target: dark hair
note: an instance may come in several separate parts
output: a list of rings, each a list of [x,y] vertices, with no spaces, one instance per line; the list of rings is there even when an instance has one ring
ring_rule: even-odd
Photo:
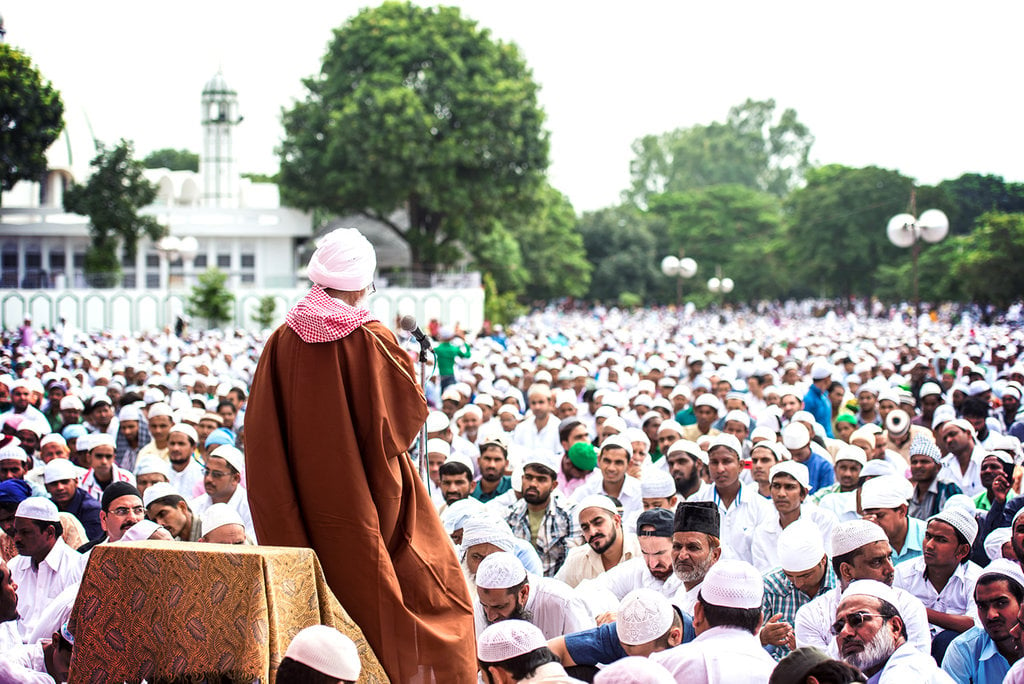
[[[969,397],[965,399],[961,408],[961,415],[965,418],[975,417],[976,418],[986,418],[989,414],[988,403],[977,397]]]
[[[888,621],[895,617],[900,617],[902,624],[900,635],[905,639],[907,638],[907,634],[905,621],[899,613],[896,607],[890,603],[882,599],[878,599],[880,604],[879,613],[885,621]]]
[[[63,533],[63,528],[62,523],[58,522],[43,521],[32,519],[27,519],[36,526],[41,534],[45,532],[48,527],[52,527],[54,530],[55,539],[61,538]]]
[[[671,631],[674,629],[683,629],[683,621],[678,610],[673,610],[673,618],[672,623],[669,628],[665,633],[657,638],[654,642],[654,647],[657,651],[669,649],[672,645],[669,643]]]
[[[472,483],[473,477],[473,472],[466,464],[455,461],[450,461],[443,464],[439,467],[439,478],[442,476],[451,476],[466,475]]]
[[[840,566],[845,563],[853,566],[855,558],[862,552],[863,547],[859,547],[844,554],[832,557],[832,563],[833,569],[837,577],[841,579]]]
[[[843,384],[837,381],[832,381],[828,389],[828,394],[838,388],[846,390]]]
[[[984,574],[977,580],[975,588],[975,599],[977,586],[987,586],[1002,581],[1006,582],[1008,590],[1019,603],[1024,603],[1024,587],[1014,579],[1006,575],[993,572],[992,573]]]
[[[852,684],[856,682],[863,683],[867,681],[867,677],[855,667],[843,661],[837,660],[829,660],[820,663],[807,671],[803,681],[812,676],[816,678],[820,684]]]
[[[530,463],[523,467],[523,470],[530,469],[541,475],[549,477],[553,479],[557,479],[557,473],[549,467],[545,465],[537,463]]]
[[[218,413],[220,409],[225,406],[230,406],[231,410],[237,413],[238,410],[232,402],[228,400],[223,400],[218,403],[217,408]]]
[[[325,674],[289,657],[284,657],[277,668],[276,681],[282,684],[337,684],[338,678]]]
[[[582,421],[575,418],[568,418],[562,422],[566,423],[559,428],[559,439],[563,442],[567,441],[573,429],[578,425],[583,425]]]
[[[698,601],[702,607],[707,623],[712,627],[734,627],[746,630],[752,634],[755,634],[762,619],[761,607],[747,609],[717,606],[707,603],[699,593]]]
[[[533,675],[539,666],[558,661],[558,659],[548,647],[544,646],[519,656],[502,661],[491,663],[480,661],[481,669],[488,667],[498,667],[508,671],[512,678],[517,681],[525,679]]]
[[[233,394],[237,395],[240,400],[245,400],[246,396],[245,391],[241,388],[236,386],[232,386],[229,390],[227,394],[229,396]]]
[[[164,505],[176,507],[179,502],[185,502],[185,499],[181,496],[177,494],[168,494],[168,495],[161,497],[150,502],[146,507],[148,511],[149,506],[156,505]]]

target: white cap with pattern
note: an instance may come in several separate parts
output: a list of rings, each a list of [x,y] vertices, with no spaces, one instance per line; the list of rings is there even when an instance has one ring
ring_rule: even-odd
[[[644,644],[656,640],[670,630],[674,617],[674,609],[668,599],[660,593],[648,588],[639,588],[628,593],[619,604],[616,623],[616,632],[621,643],[632,646]]]
[[[973,545],[979,529],[978,523],[973,513],[960,506],[949,506],[928,519],[928,523],[935,520],[947,523],[964,536],[968,544]]]
[[[358,679],[361,671],[361,664],[357,648],[351,640],[336,629],[325,625],[314,625],[301,630],[295,637],[287,648],[285,656],[325,675],[345,681],[354,681]]]
[[[530,653],[541,648],[547,647],[547,641],[540,629],[531,623],[521,620],[503,620],[487,627],[477,638],[477,651],[478,659],[485,663],[497,663]]]
[[[868,544],[883,541],[888,541],[885,531],[876,523],[866,520],[851,520],[838,523],[833,529],[831,540],[832,551],[831,557],[841,556]]]
[[[763,581],[760,573],[750,564],[744,561],[731,559],[717,561],[708,571],[699,591],[700,597],[707,603],[714,606],[745,609],[761,608],[763,599]]]
[[[507,589],[517,586],[526,580],[527,574],[522,562],[512,553],[503,551],[489,555],[479,564],[476,576],[477,587],[483,589]]]
[[[659,468],[654,468],[650,469],[646,469],[642,472],[641,483],[641,492],[642,498],[670,498],[676,494],[676,487],[674,479],[665,471]]]
[[[646,657],[638,656],[630,656],[618,660],[599,671],[593,680],[595,684],[673,684],[677,681],[670,672],[663,666]]]

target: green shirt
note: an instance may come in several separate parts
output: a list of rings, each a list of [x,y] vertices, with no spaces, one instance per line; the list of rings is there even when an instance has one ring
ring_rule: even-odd
[[[470,348],[464,343],[458,347],[452,344],[448,341],[444,341],[433,349],[438,368],[438,372],[440,376],[450,376],[454,375],[454,363],[456,357],[465,358],[470,358]]]

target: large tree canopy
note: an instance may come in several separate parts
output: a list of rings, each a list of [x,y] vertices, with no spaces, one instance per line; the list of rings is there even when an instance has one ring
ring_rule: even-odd
[[[775,100],[757,101],[749,99],[745,103],[731,108],[726,121],[678,129],[659,135],[648,135],[634,142],[629,199],[638,206],[645,207],[651,195],[669,192],[678,192],[720,184],[736,184],[782,196],[798,184],[809,167],[809,152],[814,140],[807,127],[799,121],[794,110],[786,109],[775,119]]]
[[[63,129],[63,104],[59,94],[48,81],[44,80],[29,58],[12,46],[0,41],[0,200],[3,191],[10,190],[20,180],[40,180],[46,170],[46,151]]]
[[[186,149],[161,148],[150,153],[141,161],[145,168],[152,169],[166,168],[172,171],[199,171],[199,155]]]
[[[308,96],[282,115],[286,135],[280,148],[282,200],[305,209],[323,209],[339,214],[360,212],[389,226],[410,244],[415,269],[454,262],[461,254],[457,244],[470,231],[486,229],[532,196],[548,164],[548,138],[537,102],[537,86],[515,46],[497,41],[454,8],[420,8],[407,3],[388,2],[378,7],[362,10],[334,33],[319,76],[305,80]],[[407,209],[409,225],[407,230],[387,220],[393,209],[403,206]]]

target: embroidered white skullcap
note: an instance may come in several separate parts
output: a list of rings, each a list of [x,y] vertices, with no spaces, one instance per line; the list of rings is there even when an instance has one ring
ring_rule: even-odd
[[[219,445],[209,453],[210,457],[222,458],[224,460],[240,474],[245,472],[245,458],[243,453],[237,448],[231,445]]]
[[[885,601],[898,608],[898,600],[895,592],[892,587],[876,580],[864,579],[860,579],[852,582],[842,594],[843,599],[856,595],[873,597]]]
[[[706,450],[709,455],[711,451],[717,447],[724,447],[734,452],[738,457],[742,458],[743,450],[738,439],[733,435],[726,433],[720,433],[713,438],[709,443]]]
[[[143,494],[143,503],[146,508],[152,503],[157,500],[169,496],[181,496],[177,489],[168,482],[158,482],[146,488]]]
[[[575,507],[575,513],[577,520],[584,510],[591,508],[599,508],[604,510],[613,515],[619,514],[616,504],[607,496],[602,494],[594,494],[584,497]]]
[[[151,455],[145,455],[139,458],[133,473],[137,476],[152,474],[163,474],[169,481],[171,476],[171,467],[169,462],[157,456]]]
[[[831,537],[831,557],[842,556],[868,544],[888,540],[885,532],[880,526],[873,522],[863,519],[840,522],[834,526]]]
[[[973,436],[976,436],[976,432],[972,424],[965,419],[959,418],[946,422],[942,429],[942,433],[951,426],[954,426],[967,433]]]
[[[777,544],[780,565],[784,571],[795,573],[802,573],[816,566],[826,554],[818,527],[811,522],[799,519],[785,528],[778,537]]]
[[[327,234],[317,242],[317,247],[310,259],[307,269],[308,278],[321,287],[353,292],[361,290],[371,284],[376,266],[376,257],[373,246],[358,230],[351,228],[339,228]]]
[[[645,451],[649,449],[651,445],[650,439],[642,429],[634,427],[628,427],[623,434],[631,444],[638,442],[644,444]]]
[[[54,503],[48,498],[37,496],[32,496],[21,501],[15,513],[15,517],[45,522],[60,522],[60,514]]]
[[[510,404],[502,404],[496,411],[497,415],[501,415],[508,414],[515,416],[517,419],[521,419],[522,417],[517,408]],[[429,421],[429,415],[428,418]]]
[[[723,559],[715,563],[708,571],[699,591],[699,596],[707,603],[715,606],[745,609],[761,608],[763,599],[763,581],[760,573],[751,565],[744,561],[733,559]]]
[[[202,515],[201,521],[202,523],[201,527],[204,537],[216,529],[225,525],[236,524],[244,527],[244,523],[237,510],[232,506],[226,503],[214,503]]]
[[[521,620],[502,620],[485,628],[477,638],[477,657],[483,663],[497,663],[530,653],[538,649],[547,647],[547,641],[540,629],[531,623]],[[484,560],[480,567],[489,560],[492,556]]]
[[[666,633],[672,626],[675,611],[668,599],[661,593],[649,588],[638,588],[628,593],[619,604],[616,622],[616,631],[621,644],[635,646],[654,641]]]
[[[148,520],[141,520],[126,531],[118,541],[121,542],[130,542],[147,540],[156,531],[163,528],[155,522]]]
[[[67,443],[64,437],[59,433],[52,433],[43,437],[40,443],[40,448],[52,443],[56,443],[66,447]]]
[[[173,409],[167,404],[162,401],[155,402],[149,406],[147,414],[149,419],[160,416],[173,417]]]
[[[867,463],[866,455],[863,449],[854,445],[846,444],[839,448],[835,456],[836,463],[843,460],[856,462],[860,464],[863,468]]]
[[[78,480],[81,476],[81,470],[69,460],[65,458],[54,458],[44,466],[44,483],[48,484],[65,480]]]
[[[190,438],[193,444],[198,443],[198,434],[194,427],[185,423],[178,423],[171,426],[168,434],[175,433],[179,433],[184,434]]]
[[[941,510],[945,510],[952,507],[959,507],[974,515],[977,509],[973,499],[970,497],[961,493],[949,497],[943,505]]]
[[[303,664],[316,671],[333,678],[348,681],[357,681],[361,672],[361,664],[357,648],[351,640],[336,629],[325,625],[313,625],[302,630],[295,636],[285,653],[286,657]]]
[[[708,461],[707,452],[701,449],[697,443],[689,440],[681,439],[675,442],[671,445],[666,453],[666,457],[681,452],[687,454],[696,460],[698,460],[707,465]]]
[[[164,393],[159,389],[155,387],[149,387],[143,394],[143,402],[151,408],[153,404],[164,402],[165,397]],[[152,417],[152,413],[149,413],[150,417]]]
[[[450,421],[447,415],[441,411],[431,411],[428,415],[426,422],[426,426],[427,432],[433,433],[442,431],[449,427]]]
[[[621,436],[625,437],[624,433],[626,432],[627,426],[626,422],[621,416],[616,415],[607,418],[603,424],[601,429],[603,432],[605,428],[607,428],[616,430],[616,434],[611,436]],[[629,442],[628,437],[625,441]]]
[[[919,398],[923,399],[925,396],[936,395],[941,396],[942,392],[941,387],[937,384],[933,382],[927,382],[922,384],[919,391]]]
[[[671,475],[659,468],[649,468],[642,471],[641,484],[641,492],[642,498],[670,498],[676,494],[676,489],[675,482]]]
[[[454,532],[460,529],[464,529],[465,523],[474,516],[481,513],[485,510],[485,504],[472,497],[468,497],[452,503],[447,506],[441,515],[441,520],[446,532],[450,535]]]
[[[488,555],[479,565],[476,576],[476,584],[479,589],[507,589],[517,586],[526,580],[527,574],[522,562],[511,552],[502,551]]]
[[[805,425],[797,423],[790,423],[781,430],[782,442],[788,449],[793,450],[800,449],[807,446],[810,443],[811,437],[810,433]]]
[[[994,574],[1013,579],[1024,589],[1024,572],[1019,564],[1010,560],[1003,558],[1000,555],[993,558],[992,562],[985,567],[978,576],[978,580],[987,575]],[[986,540],[986,551],[988,543]],[[1001,554],[1001,544],[1000,549]]]
[[[593,680],[595,684],[675,684],[676,680],[672,674],[663,666],[646,657],[636,656],[629,656],[620,659],[600,670],[595,676]]]
[[[478,514],[474,514],[464,521],[463,528],[462,549],[467,550],[473,546],[487,543],[492,544],[503,551],[512,552],[515,547],[515,539],[507,523],[485,512]]]
[[[1012,536],[1012,530],[1008,527],[1000,527],[991,531],[985,539],[984,544],[985,551],[990,560],[1003,559],[1002,550],[1003,545],[1011,540]],[[1021,585],[1024,586],[1024,580]]]
[[[7,460],[15,460],[24,462],[29,459],[27,453],[17,444],[21,443],[14,440],[0,449],[0,461]]]
[[[771,468],[769,472],[769,483],[773,481],[778,474],[786,474],[790,476],[794,479],[806,490],[810,488],[809,475],[809,471],[806,465],[793,460],[786,460],[778,463]]]
[[[90,451],[98,447],[105,446],[115,448],[116,445],[115,436],[106,434],[100,433],[90,435],[88,450]]]
[[[907,504],[913,493],[913,486],[905,478],[898,475],[886,475],[868,480],[863,486],[861,492],[861,503],[862,509],[866,510],[879,508],[894,509]]]
[[[427,453],[436,453],[444,455],[447,458],[451,453],[451,445],[445,440],[438,438],[432,438],[427,441]]]
[[[941,521],[950,525],[966,538],[968,544],[973,544],[978,532],[978,523],[973,513],[968,511],[960,506],[947,507],[938,513],[928,518],[928,522],[935,520]]]

